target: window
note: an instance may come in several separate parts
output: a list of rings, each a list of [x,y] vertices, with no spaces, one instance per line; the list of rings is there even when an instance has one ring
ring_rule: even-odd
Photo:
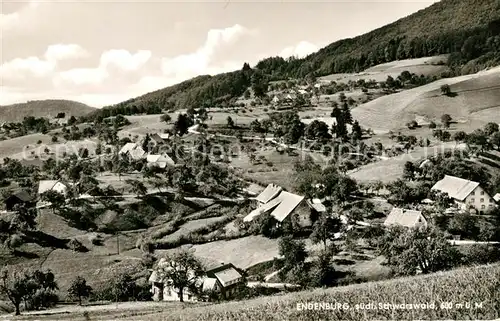
[[[482,191],[481,190],[480,195],[484,195],[484,193],[486,192]]]
[[[484,198],[481,198],[480,201],[482,203],[484,203]]]
[[[481,205],[481,209],[485,209],[485,205]]]
[[[471,203],[474,203],[475,201],[474,197],[473,199],[472,197],[470,200]]]
[[[470,195],[474,196],[475,194],[474,190],[473,193],[472,191]]]

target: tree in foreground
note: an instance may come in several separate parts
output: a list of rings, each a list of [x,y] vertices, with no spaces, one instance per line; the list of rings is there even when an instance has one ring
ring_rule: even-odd
[[[200,280],[204,273],[204,269],[202,263],[195,257],[193,253],[185,250],[181,250],[165,257],[165,264],[162,264],[156,267],[156,271],[161,279],[170,281],[173,288],[178,290],[179,301],[183,302],[184,290],[189,289],[194,291],[198,288]]]
[[[284,236],[279,241],[279,255],[283,257],[283,262],[276,267],[280,268],[278,275],[281,280],[304,285],[308,283],[305,265],[305,261],[307,257],[307,253],[305,249],[305,243],[302,241],[294,240],[292,236]]]
[[[92,287],[88,286],[84,278],[80,276],[77,276],[72,282],[68,291],[69,296],[78,300],[80,306],[82,303],[82,298],[88,298],[92,293]]]
[[[442,232],[434,228],[430,227],[414,229],[408,229],[398,226],[396,226],[387,231],[385,235],[380,238],[378,243],[380,253],[385,256],[389,265],[393,268],[394,272],[400,275],[412,275],[420,272],[425,274],[450,269],[461,263],[461,256],[457,249],[450,244]]]

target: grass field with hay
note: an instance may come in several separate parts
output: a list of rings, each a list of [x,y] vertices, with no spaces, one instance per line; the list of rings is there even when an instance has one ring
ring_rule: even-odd
[[[376,99],[353,109],[351,114],[363,127],[386,131],[404,127],[407,122],[419,118],[436,121],[444,114],[450,114],[453,119],[463,122],[468,122],[471,129],[489,121],[500,122],[500,106],[498,102],[500,95],[500,85],[498,85],[498,76],[500,72],[499,67],[469,75],[442,79],[429,84]],[[453,95],[449,96],[441,95],[440,86],[449,84]]]
[[[445,64],[447,60],[446,54],[441,56],[426,57],[414,59],[408,59],[380,64],[367,69],[359,73],[347,73],[333,74],[322,77],[319,77],[320,81],[332,81],[348,83],[350,81],[357,81],[361,79],[366,80],[364,81],[374,80],[378,82],[385,81],[389,75],[395,79],[404,71],[408,71],[417,75],[434,76],[438,76],[449,69]]]

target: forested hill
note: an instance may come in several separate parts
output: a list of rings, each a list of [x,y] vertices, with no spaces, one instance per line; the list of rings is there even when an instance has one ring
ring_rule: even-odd
[[[22,103],[4,106],[0,106],[0,122],[17,122],[22,121],[24,117],[30,116],[37,117],[54,117],[62,112],[68,117],[73,116],[77,117],[86,115],[96,110],[96,109],[85,104],[79,102],[67,100],[59,100],[53,99],[51,100],[34,100]]]
[[[146,112],[155,112],[159,109],[168,108],[189,108],[230,102],[232,98],[239,96],[253,83],[263,80],[260,72],[254,75],[257,68],[270,80],[275,80],[289,78],[302,78],[311,74],[321,76],[334,73],[359,71],[380,63],[401,59],[414,58],[443,54],[450,54],[449,63],[457,74],[472,73],[484,68],[500,64],[500,0],[443,0],[407,17],[358,37],[337,41],[303,59],[284,59],[280,57],[272,57],[260,61],[252,71],[247,65],[242,70],[213,76],[200,76],[176,85],[140,96],[104,109],[98,113],[104,117],[115,114],[126,114]]]

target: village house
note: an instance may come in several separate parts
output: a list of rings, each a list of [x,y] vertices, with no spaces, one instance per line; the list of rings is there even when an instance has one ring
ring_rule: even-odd
[[[227,298],[232,296],[237,285],[243,282],[243,277],[233,264],[213,263],[206,267],[204,275],[197,286],[201,292],[209,292],[214,291],[221,294],[223,297]],[[173,287],[171,280],[164,280],[154,269],[149,279],[152,286],[151,291],[154,301],[179,301],[179,290]],[[198,296],[186,287],[183,291],[183,301],[198,301]],[[158,263],[158,267],[163,268],[167,268],[171,265],[163,258]]]
[[[464,211],[470,210],[474,210],[481,214],[488,210],[493,208],[496,204],[495,200],[482,188],[478,182],[468,180],[452,176],[445,175],[445,177],[434,185],[430,190],[438,191],[446,194],[453,199],[460,209]]]
[[[168,166],[174,166],[176,165],[173,159],[168,156],[169,155],[163,154],[159,155],[155,155],[149,154],[151,155],[147,155],[146,159],[147,161],[147,165],[153,167],[157,167],[163,169],[167,167]]]
[[[39,183],[38,191],[38,195],[40,195],[48,191],[55,191],[62,194],[66,194],[68,190],[68,186],[65,184],[57,180],[40,180]]]
[[[7,197],[4,201],[5,208],[8,212],[14,210],[15,206],[18,205],[23,205],[29,207],[31,207],[35,205],[35,200],[28,192],[24,190],[20,190],[20,191],[14,193]]]
[[[286,220],[294,217],[299,225],[303,227],[312,226],[315,216],[316,218],[319,213],[327,211],[323,204],[318,200],[306,200],[304,196],[300,196],[289,192],[283,191],[281,187],[271,184],[269,184],[263,192],[256,197],[258,203],[257,208],[250,212],[243,220],[245,222],[251,222],[255,218],[261,214],[268,213],[278,221],[278,224],[282,224]]]
[[[414,210],[410,210],[399,208],[393,208],[387,217],[383,224],[388,227],[389,226],[398,225],[409,228],[427,227],[428,223],[421,211]]]
[[[146,151],[139,145],[135,143],[126,143],[121,149],[118,154],[121,155],[128,157],[133,160],[138,160],[142,159],[147,156],[146,155]]]

